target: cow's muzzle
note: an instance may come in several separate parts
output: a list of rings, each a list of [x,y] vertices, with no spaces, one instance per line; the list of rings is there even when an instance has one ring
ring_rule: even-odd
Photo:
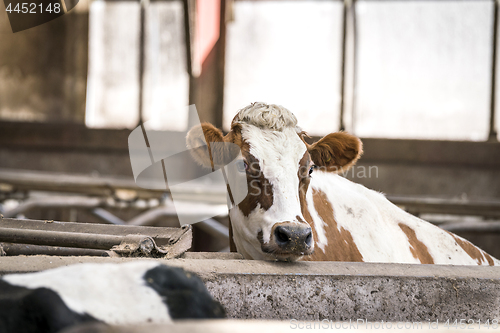
[[[270,242],[267,244],[262,244],[262,251],[272,254],[279,260],[296,260],[302,256],[312,254],[313,250],[313,241],[312,230],[308,225],[300,223],[284,222],[277,224],[272,228],[271,233]]]

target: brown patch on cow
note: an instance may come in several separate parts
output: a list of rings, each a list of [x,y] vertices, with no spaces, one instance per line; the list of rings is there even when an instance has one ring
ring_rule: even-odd
[[[482,265],[487,262],[489,266],[494,266],[494,262],[491,256],[474,245],[468,241],[459,237],[452,233],[447,231],[453,238],[460,247],[474,260],[476,260],[479,265]]]
[[[301,211],[306,221],[311,227],[313,231],[313,238],[316,243],[317,237],[314,229],[313,222],[312,218],[308,210],[306,198],[306,194],[309,187],[310,181],[311,179],[308,174],[306,176],[301,170],[301,166],[308,165],[310,164],[310,156],[307,150],[299,162],[299,168],[297,176],[299,177],[299,202],[301,207]]]
[[[307,147],[312,159],[315,165],[326,171],[335,173],[347,171],[350,167],[354,165],[361,156],[363,152],[362,147],[362,143],[360,139],[354,136],[344,132],[330,133],[310,146],[303,140]]]
[[[205,167],[214,169],[221,166],[226,165],[235,159],[241,149],[244,156],[244,152],[249,150],[248,146],[241,138],[241,128],[237,126],[228,135],[223,136],[222,131],[216,128],[211,123],[204,123],[199,126],[193,127],[188,133],[186,139],[186,144],[192,156],[196,162]]]
[[[334,218],[334,213],[333,208],[328,199],[325,193],[319,190],[313,190],[313,197],[314,207],[318,214],[325,223],[325,232],[328,242],[325,248],[325,252],[316,247],[314,254],[304,258],[304,260],[313,261],[333,261],[356,262],[363,262],[363,257],[356,245],[350,232],[341,226],[339,231],[337,223]],[[313,236],[316,243],[317,241],[317,234],[310,214],[304,199],[301,204],[303,214],[313,230]]]
[[[311,227],[313,231],[313,237],[316,243],[317,238],[312,218],[309,212],[306,199],[306,195],[309,183],[309,179],[307,182],[308,183],[303,186],[299,186],[299,201],[301,208],[302,215],[303,215],[306,221]]]
[[[247,217],[259,204],[261,209],[267,210],[272,206],[274,198],[273,197],[273,186],[263,174],[263,173],[260,169],[259,161],[249,153],[246,160],[250,167],[250,171],[247,174],[248,194],[243,201],[238,204],[238,206],[242,212]]]
[[[483,254],[487,260],[488,261],[488,265],[490,266],[494,266],[495,265],[494,262],[493,258],[487,253],[485,252],[483,252]]]
[[[232,218],[228,217],[228,221],[229,237],[229,242],[230,252],[237,252],[237,248],[235,243],[234,240],[234,236],[231,219]]]
[[[310,154],[306,151],[303,156],[299,162],[299,168],[297,174],[299,181],[299,201],[301,208],[302,213],[304,217],[309,224],[312,224],[312,219],[308,211],[307,212],[306,194],[309,187],[310,182],[311,178],[309,175],[308,169],[311,165]],[[313,234],[314,237],[314,231]]]
[[[220,143],[224,142],[224,138],[222,132],[211,124],[207,123],[204,123],[200,126],[196,126],[191,129],[186,138],[186,144],[191,149],[190,153],[197,163],[205,167],[214,169],[214,160],[212,154],[212,146],[219,148],[224,145],[213,145],[213,143]],[[225,154],[221,151],[218,155],[222,156]]]
[[[310,155],[307,150],[306,151],[302,157],[299,162],[297,175],[299,179],[308,178],[309,176],[309,172],[311,165],[311,160]]]
[[[261,247],[264,246],[265,242],[264,244],[263,237],[263,232],[264,231],[260,230],[257,235],[257,238],[259,242],[261,245]]]
[[[407,237],[410,245],[410,250],[414,258],[419,260],[423,264],[434,264],[434,261],[428,250],[427,246],[416,237],[415,231],[408,226],[400,222],[398,225]]]
[[[482,252],[484,256],[488,262],[489,267],[490,266],[494,266],[495,264],[493,258],[487,253],[483,251],[484,252]]]
[[[244,141],[241,133],[242,129],[241,124],[237,124],[232,126],[231,130],[224,138],[226,142],[231,142],[236,144],[241,147],[241,149],[246,151],[247,153],[249,150],[249,145]]]
[[[240,146],[243,158],[249,167],[247,173],[248,194],[245,199],[238,204],[239,209],[241,210],[245,217],[248,217],[251,212],[260,204],[260,208],[267,210],[273,205],[273,187],[260,169],[260,161],[250,153],[250,146],[248,142],[244,140],[241,134],[241,125],[237,124],[232,126],[231,132],[226,136],[225,140],[236,144]]]

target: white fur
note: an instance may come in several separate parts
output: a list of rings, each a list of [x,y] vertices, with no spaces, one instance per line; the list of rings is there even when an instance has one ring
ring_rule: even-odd
[[[312,189],[320,190],[325,193],[333,209],[338,229],[343,228],[351,233],[353,239],[365,262],[421,263],[411,254],[409,239],[398,224],[403,223],[415,231],[417,239],[425,245],[436,264],[451,264],[474,265],[479,263],[465,252],[447,232],[427,222],[410,215],[391,203],[381,194],[349,181],[336,174],[314,171],[306,198],[318,239],[315,249],[325,252],[328,245],[325,223],[314,209]],[[260,243],[257,238],[258,233],[262,230],[264,243],[269,242],[272,228],[275,223],[286,221],[295,222],[297,215],[303,219],[299,199],[298,164],[307,148],[296,133],[301,131],[297,126],[297,120],[291,112],[280,106],[255,103],[239,111],[232,122],[241,124],[243,137],[250,145],[250,153],[260,161],[260,168],[273,187],[273,205],[266,211],[259,206],[246,218],[236,206],[229,211],[234,233],[234,238],[238,251],[247,258],[260,259],[273,259],[268,255],[262,252]],[[487,264],[484,254],[481,263]],[[494,259],[496,265],[500,265],[500,261]]]
[[[479,263],[471,258],[455,241],[452,236],[442,229],[405,212],[387,200],[382,194],[350,181],[338,175],[319,171],[313,173],[310,188],[320,190],[325,193],[334,211],[334,217],[339,229],[342,227],[350,232],[365,262],[421,263],[418,259],[413,257],[407,237],[398,224],[403,223],[415,231],[416,236],[427,248],[435,264],[475,265]],[[306,197],[310,211],[314,211],[312,192],[310,189]],[[311,213],[316,226],[320,216]],[[488,264],[485,257],[481,264]],[[499,261],[495,259],[495,264],[500,265]],[[323,245],[320,240],[319,248]]]
[[[154,323],[166,323],[171,322],[171,318],[166,307],[161,298],[151,287],[147,286],[143,278],[146,271],[159,265],[159,263],[151,261],[138,261],[122,264],[104,264],[86,263],[57,268],[36,273],[7,275],[2,278],[11,284],[28,288],[36,288],[45,287],[56,291],[62,299],[71,310],[80,314],[86,313],[109,324],[119,325],[143,323],[149,322]]]
[[[326,234],[325,228],[327,225],[321,218],[318,214],[314,209],[309,209],[309,212],[313,220],[314,227],[317,235],[318,240],[316,244],[316,250],[320,249],[324,254],[327,244],[328,246],[328,240]],[[306,195],[306,199],[308,207],[312,207],[312,192],[310,187]]]
[[[255,236],[262,230],[264,243],[269,243],[272,226],[278,222],[297,222],[297,216],[304,220],[301,211],[298,193],[299,187],[299,180],[297,176],[300,160],[306,151],[306,147],[297,134],[294,127],[288,127],[280,131],[259,128],[248,124],[242,124],[242,135],[250,145],[250,153],[260,161],[260,170],[273,187],[273,205],[266,211],[259,206],[246,218],[237,207],[230,210],[231,221],[234,225],[235,237],[235,242],[239,251],[246,257],[263,259],[267,257],[260,249],[260,243]]]
[[[238,251],[241,254],[248,259],[268,260],[273,258],[262,252],[260,243],[257,236],[261,229],[264,233],[271,233],[272,223],[267,222],[260,224],[256,213],[251,214],[247,219],[236,206],[229,211],[229,213],[233,227],[233,238]],[[263,210],[258,206],[257,211]]]
[[[276,131],[282,131],[287,127],[295,128],[297,124],[297,120],[294,114],[282,106],[271,104],[270,105],[260,102],[256,102],[240,110],[234,118],[232,124],[238,123],[252,125],[261,128]]]

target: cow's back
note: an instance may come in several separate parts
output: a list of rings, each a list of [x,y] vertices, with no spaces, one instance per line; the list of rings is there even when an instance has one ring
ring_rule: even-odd
[[[353,261],[467,265],[500,265],[500,262],[464,239],[407,213],[390,202],[381,194],[335,174],[318,171],[313,174],[306,198],[307,206],[303,205],[303,215],[312,226],[315,243],[315,253],[305,260]]]

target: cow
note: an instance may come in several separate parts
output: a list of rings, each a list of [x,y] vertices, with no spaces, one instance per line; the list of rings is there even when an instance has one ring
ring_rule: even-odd
[[[210,149],[214,143],[231,143],[237,145],[241,151],[239,172],[246,173],[248,193],[242,201],[229,206],[230,235],[238,252],[248,259],[291,261],[299,260],[433,264],[476,265],[500,265],[499,261],[464,239],[407,213],[386,199],[384,195],[348,180],[340,175],[354,165],[363,152],[361,139],[344,132],[330,133],[311,145],[306,142],[307,133],[297,126],[297,118],[283,106],[261,103],[254,103],[238,111],[232,122],[230,132],[226,135],[209,123],[204,123],[191,129],[187,134],[186,143],[195,161],[206,167],[214,166],[217,155],[225,153]]]
[[[0,332],[46,333],[57,332],[67,327],[82,323],[95,322],[116,325],[151,323],[169,323],[176,319],[196,319],[225,318],[225,311],[219,302],[213,299],[198,276],[180,268],[163,265],[156,261],[134,261],[120,264],[108,263],[104,264],[88,263],[71,265],[34,273],[5,275],[0,280]]]

